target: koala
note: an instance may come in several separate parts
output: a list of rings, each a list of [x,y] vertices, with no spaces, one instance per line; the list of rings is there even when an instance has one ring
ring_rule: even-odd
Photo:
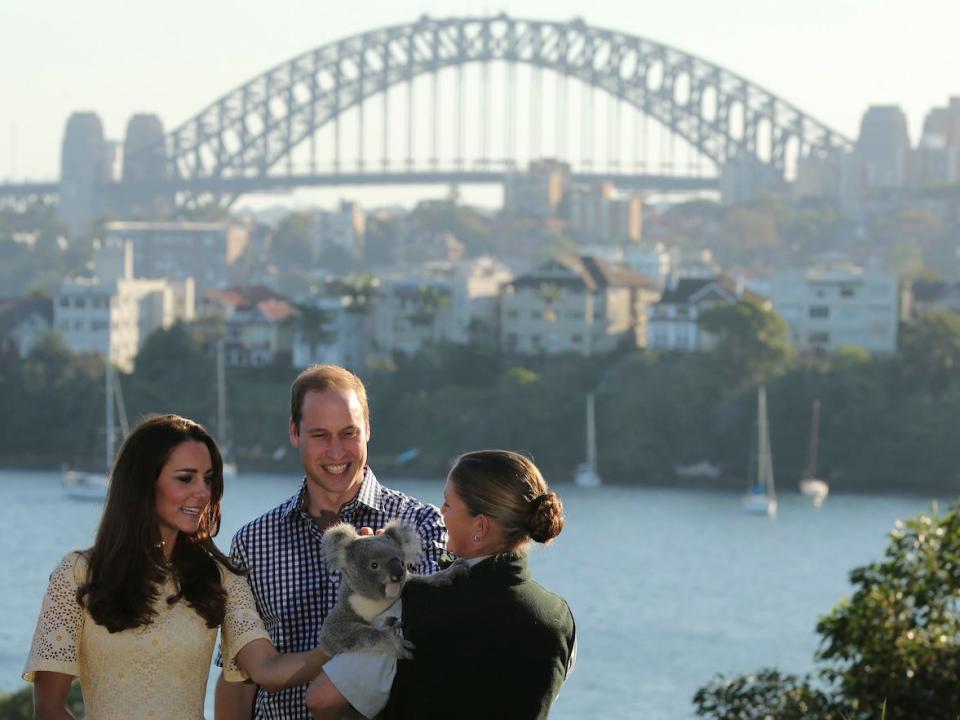
[[[372,619],[395,603],[406,583],[415,582],[441,586],[449,585],[458,577],[468,573],[468,564],[461,559],[445,570],[429,576],[410,575],[406,567],[421,559],[420,539],[414,526],[394,520],[386,526],[382,535],[360,536],[352,524],[340,523],[325,530],[322,547],[324,560],[330,568],[342,573],[338,601],[324,623],[320,638],[320,648],[329,655],[352,651],[379,653],[403,659],[412,658],[413,643],[403,638],[398,621],[379,628],[372,624]]]

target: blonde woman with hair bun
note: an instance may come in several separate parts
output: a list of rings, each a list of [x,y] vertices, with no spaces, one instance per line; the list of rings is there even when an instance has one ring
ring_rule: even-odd
[[[466,720],[497,717],[525,720],[544,720],[574,663],[576,650],[574,618],[566,601],[532,579],[526,552],[532,543],[549,544],[563,529],[565,520],[561,498],[550,489],[536,465],[526,456],[506,450],[480,450],[460,455],[447,477],[441,511],[449,534],[448,551],[471,563],[470,575],[447,588],[406,586],[402,599],[402,625],[404,636],[415,644],[413,660],[401,660],[374,680],[355,677],[334,682],[334,693],[323,672],[308,691],[307,703],[316,718],[336,717],[346,701],[368,717]],[[372,695],[382,694],[382,702],[369,702]],[[384,686],[390,688],[388,702]]]

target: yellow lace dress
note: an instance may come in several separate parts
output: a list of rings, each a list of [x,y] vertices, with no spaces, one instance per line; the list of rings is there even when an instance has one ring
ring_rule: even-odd
[[[87,720],[131,720],[169,718],[185,720],[203,720],[204,697],[217,631],[207,627],[204,619],[182,600],[169,606],[164,599],[176,591],[171,580],[163,589],[155,605],[158,614],[148,626],[113,633],[95,623],[87,611],[78,604],[76,597],[78,586],[85,580],[88,564],[82,554],[75,552],[67,555],[52,573],[23,675],[24,680],[32,682],[36,671],[52,671],[78,677],[81,681]],[[236,653],[253,639],[268,638],[245,578],[221,568],[224,586],[227,592],[226,616],[221,627],[226,680],[237,681],[247,679],[236,663]]]

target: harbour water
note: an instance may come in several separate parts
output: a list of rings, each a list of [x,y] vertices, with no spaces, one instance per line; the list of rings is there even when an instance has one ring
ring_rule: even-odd
[[[881,557],[894,520],[928,510],[931,500],[913,497],[833,496],[818,510],[798,495],[781,495],[779,517],[772,519],[742,514],[736,493],[606,487],[588,490],[558,486],[567,506],[568,527],[552,546],[534,551],[533,565],[536,578],[568,599],[578,622],[579,656],[576,670],[563,689],[552,716],[561,720],[596,718],[692,719],[691,695],[717,673],[746,672],[770,665],[792,673],[810,672],[817,643],[816,620],[850,590],[847,575],[851,568]],[[63,497],[58,474],[0,471],[0,532],[5,539],[0,565],[0,692],[22,688],[20,676],[49,572],[66,551],[91,545],[101,509],[100,504],[71,501]],[[226,551],[231,535],[241,524],[291,495],[297,484],[297,478],[241,474],[226,489],[220,545]],[[430,502],[440,502],[442,480],[396,482],[387,483]]]

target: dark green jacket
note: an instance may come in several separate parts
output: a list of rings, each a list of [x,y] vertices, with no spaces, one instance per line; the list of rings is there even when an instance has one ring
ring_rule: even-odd
[[[546,718],[567,672],[574,645],[575,623],[566,601],[531,579],[526,554],[492,557],[473,566],[468,577],[445,589],[410,583],[403,595],[403,634],[416,645],[413,661],[399,661],[385,717],[393,719],[505,718],[523,720]]]

